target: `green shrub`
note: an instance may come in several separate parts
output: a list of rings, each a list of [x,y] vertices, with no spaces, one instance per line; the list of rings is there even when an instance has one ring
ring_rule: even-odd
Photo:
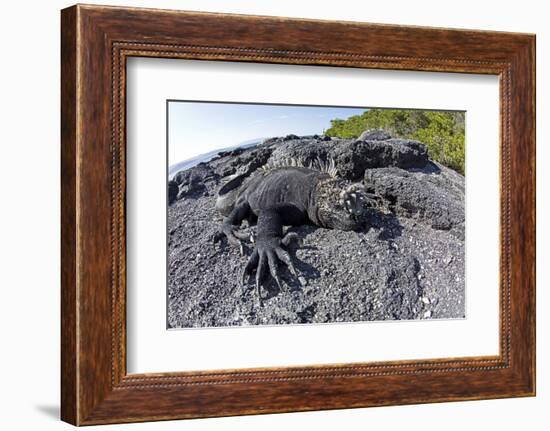
[[[331,120],[331,127],[324,133],[329,136],[344,138],[356,138],[365,130],[370,129],[383,129],[398,138],[418,140],[426,144],[430,158],[463,174],[465,167],[465,119],[464,112],[385,109],[371,109],[359,115],[352,116],[345,120],[339,119]]]

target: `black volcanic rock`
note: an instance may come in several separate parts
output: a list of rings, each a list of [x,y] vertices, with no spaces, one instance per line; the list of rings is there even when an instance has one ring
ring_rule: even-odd
[[[465,221],[464,202],[464,177],[456,172],[433,163],[431,167],[432,173],[427,169],[409,171],[394,167],[371,169],[365,171],[364,183],[369,185],[388,202],[392,211],[397,215],[421,221],[435,229],[451,231],[457,237],[464,239],[464,225]]]
[[[224,152],[212,160],[176,174],[173,179],[178,183],[178,198],[168,209],[168,323],[170,327],[189,327],[365,321],[394,319],[463,318],[465,313],[464,198],[464,176],[430,160],[424,145],[419,142],[391,138],[385,131],[370,131],[359,139],[341,139],[322,136],[289,136],[269,139],[255,147]],[[363,184],[383,197],[386,214],[373,214],[367,228],[360,232],[330,230],[311,225],[287,227],[303,239],[303,247],[291,249],[298,271],[307,283],[303,287],[285,268],[284,281],[289,290],[279,291],[275,283],[267,283],[268,297],[260,308],[253,284],[241,284],[241,272],[248,258],[235,247],[213,245],[212,238],[222,220],[214,208],[217,191],[235,175],[250,175],[262,166],[283,164],[290,159],[306,164],[316,161],[333,162],[339,176]],[[245,222],[244,228],[254,231],[255,226],[247,227]]]
[[[382,140],[386,140],[391,138],[391,135],[385,131],[381,129],[368,129],[370,130],[366,130],[356,139],[361,140],[375,140],[377,141]]]
[[[367,169],[393,166],[407,169],[412,168],[422,168],[426,166],[429,161],[425,145],[418,142],[398,139],[389,139],[384,141],[378,140],[367,141],[355,140],[343,142],[333,145],[330,156],[335,160],[338,169],[341,176],[354,180],[363,176]]]
[[[179,188],[178,183],[172,180],[168,182],[168,201],[169,205],[176,201],[179,193]]]

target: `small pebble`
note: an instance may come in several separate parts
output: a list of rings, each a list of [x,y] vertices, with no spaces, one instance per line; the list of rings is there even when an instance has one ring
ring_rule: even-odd
[[[430,318],[432,313],[429,309],[428,311],[425,312],[423,316],[425,318]]]
[[[422,297],[422,302],[425,304],[429,304],[430,302],[429,298],[425,297]]]

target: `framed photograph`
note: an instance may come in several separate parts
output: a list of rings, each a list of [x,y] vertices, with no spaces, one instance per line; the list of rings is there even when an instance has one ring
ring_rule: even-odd
[[[83,425],[528,396],[535,395],[535,35],[221,14],[79,5],[62,10],[62,152],[62,384],[61,419]]]

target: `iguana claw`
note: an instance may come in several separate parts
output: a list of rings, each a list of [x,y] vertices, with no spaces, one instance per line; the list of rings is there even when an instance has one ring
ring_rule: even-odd
[[[245,254],[245,240],[252,240],[253,237],[251,231],[250,233],[238,231],[234,226],[230,225],[224,223],[220,229],[214,234],[213,238],[213,242],[216,243],[220,241],[225,237],[229,243],[235,246],[239,247],[240,252],[241,256]]]
[[[294,277],[298,280],[303,287],[302,277],[300,277],[293,263],[290,254],[281,246],[289,243],[284,241],[288,237],[295,241],[296,233],[291,236],[287,235],[284,239],[274,238],[264,239],[258,242],[243,271],[242,276],[242,283],[246,285],[247,276],[251,275],[254,269],[256,269],[256,287],[261,304],[262,299],[261,290],[262,283],[268,270],[282,292],[284,288],[280,276],[279,262],[283,262],[287,266]]]

